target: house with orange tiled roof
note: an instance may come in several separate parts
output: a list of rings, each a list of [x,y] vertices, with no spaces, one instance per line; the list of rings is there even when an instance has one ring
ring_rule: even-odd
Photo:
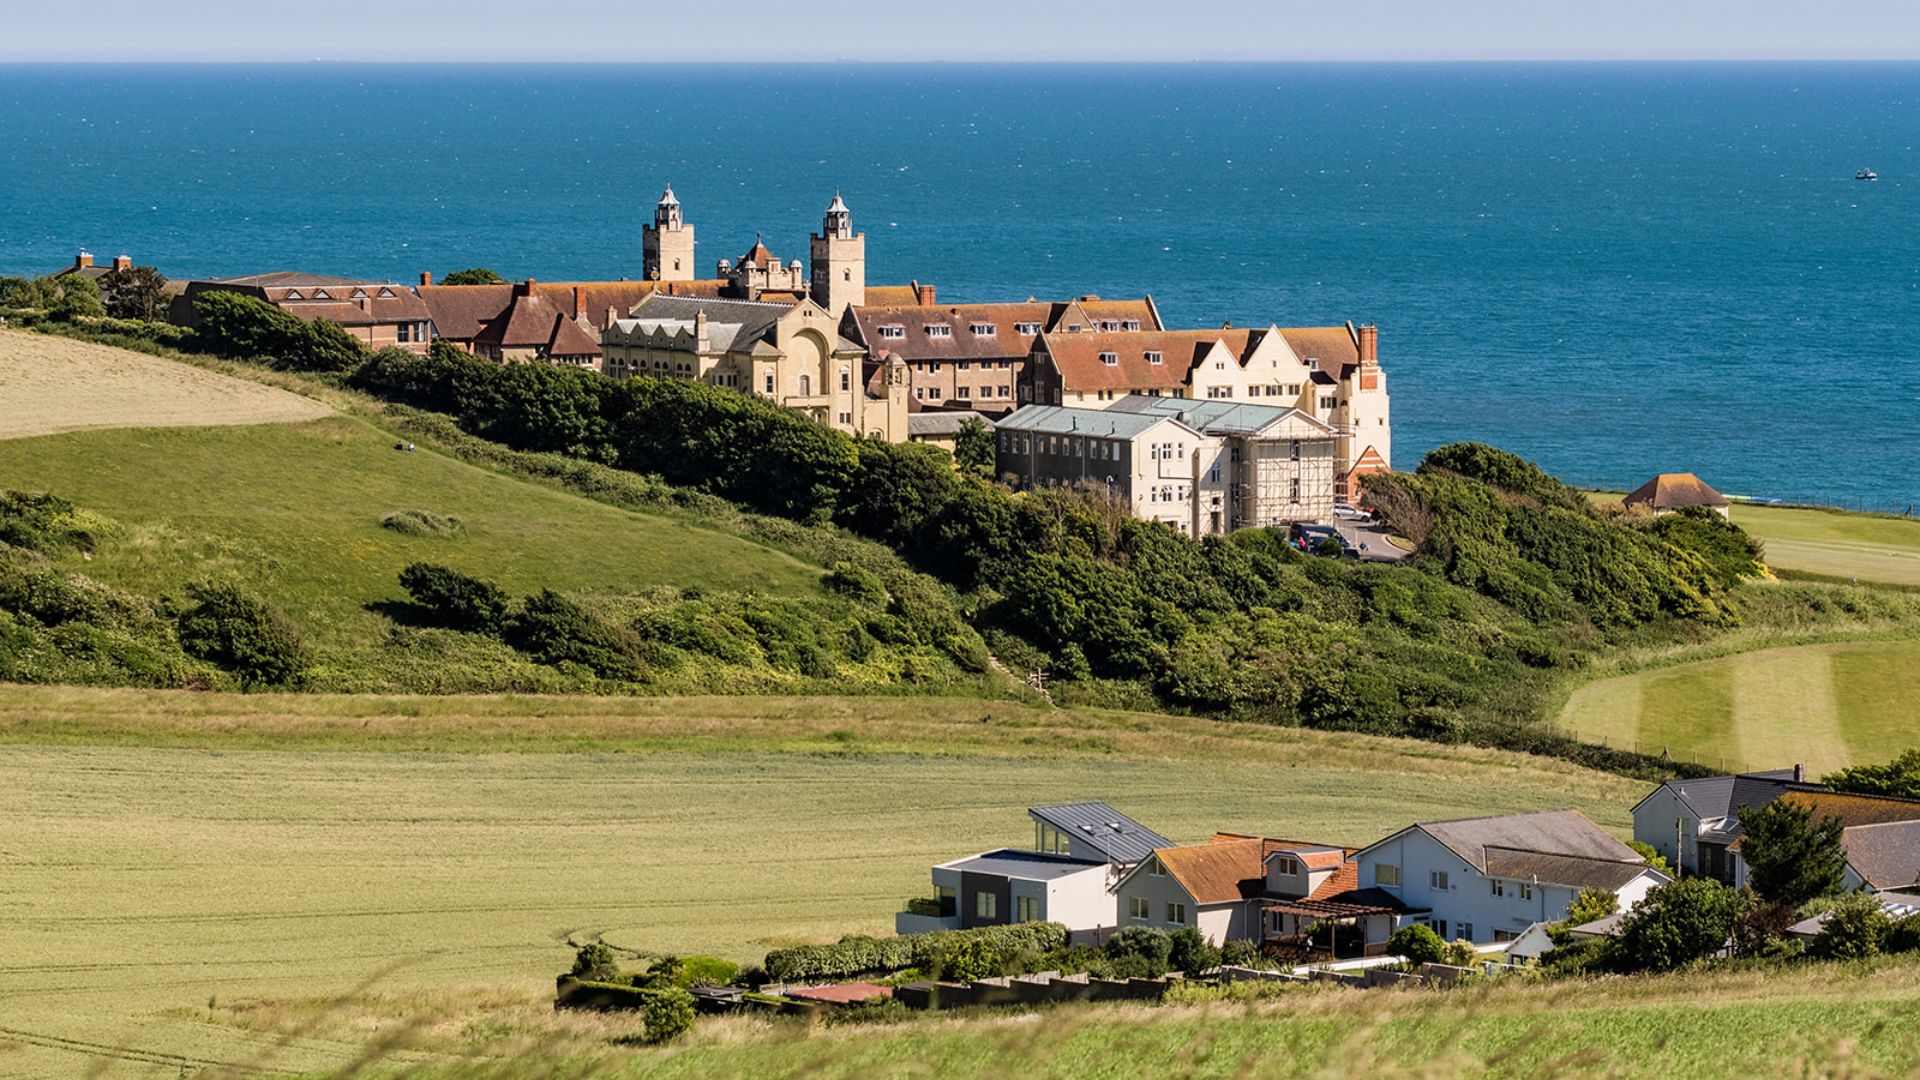
[[[1371,897],[1379,912],[1360,912],[1364,898],[1350,899],[1344,908],[1318,907],[1319,914],[1303,914],[1302,904],[1332,904],[1356,890],[1350,848],[1232,833],[1217,833],[1204,843],[1159,848],[1126,875],[1113,887],[1118,898],[1120,927],[1141,926],[1171,931],[1193,927],[1215,945],[1234,940],[1258,940],[1303,933],[1308,925],[1335,917],[1375,919],[1376,940],[1382,944],[1392,931],[1395,910],[1390,901]]]
[[[193,300],[207,292],[222,291],[240,293],[264,301],[308,323],[323,319],[339,325],[369,349],[396,347],[425,353],[431,339],[431,314],[413,289],[395,283],[286,271],[240,277],[189,281],[172,303],[170,321],[189,327],[198,323]]]

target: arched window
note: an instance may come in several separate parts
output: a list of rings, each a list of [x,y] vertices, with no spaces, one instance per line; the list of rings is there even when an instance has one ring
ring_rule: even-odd
[[[811,375],[803,374],[799,376],[799,394],[804,397],[811,395]]]

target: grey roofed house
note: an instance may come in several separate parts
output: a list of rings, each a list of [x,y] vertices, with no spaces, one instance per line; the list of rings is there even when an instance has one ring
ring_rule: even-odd
[[[1630,854],[1631,861],[1612,858],[1592,858],[1538,851],[1518,851],[1490,845],[1485,848],[1485,873],[1489,876],[1525,881],[1530,880],[1579,888],[1597,887],[1617,892],[1647,869],[1637,852]]]
[[[1879,901],[1881,908],[1891,919],[1900,920],[1920,913],[1920,895],[1909,893],[1883,892],[1874,897]],[[1794,924],[1785,931],[1787,935],[1797,937],[1812,937],[1818,934],[1828,919],[1828,914],[1822,914]]]
[[[1568,809],[1414,824],[1485,874],[1504,875],[1505,871],[1489,870],[1489,863],[1509,867],[1543,855],[1565,857],[1558,865],[1563,872],[1595,873],[1588,863],[1634,864],[1635,874],[1645,869],[1642,857],[1577,810]]]
[[[1331,434],[1335,429],[1323,421],[1295,408],[1261,405],[1219,399],[1201,400],[1152,396],[1143,394],[1128,394],[1109,404],[1109,410],[1140,414],[1152,414],[1177,418],[1183,423],[1207,434],[1254,434],[1294,415]]]
[[[771,348],[775,326],[782,316],[794,308],[794,302],[770,302],[678,296],[655,293],[648,296],[630,310],[628,318],[616,321],[622,324],[633,322],[649,330],[657,323],[671,329],[682,323],[689,333],[700,314],[706,317],[711,347],[717,351],[733,352],[750,351],[761,344]],[[837,334],[834,347],[839,350],[860,351],[860,346]]]
[[[1055,435],[1079,435],[1130,439],[1165,421],[1178,419],[1158,414],[1125,413],[1114,410],[1084,409],[1043,405],[1025,405],[1000,419],[995,426],[1000,430]],[[1188,427],[1197,436],[1199,431]]]
[[[1896,821],[1852,826],[1844,829],[1843,840],[1847,862],[1870,890],[1883,892],[1920,886],[1920,821]]]
[[[920,438],[957,436],[966,423],[973,420],[979,420],[992,430],[996,424],[979,413],[969,410],[912,412],[908,417],[908,432],[911,437]]]
[[[1174,846],[1172,842],[1104,803],[1092,802],[1030,808],[1028,812],[1039,823],[1056,829],[1076,841],[1105,855],[1110,862],[1120,864],[1136,863],[1152,854],[1156,849]]]
[[[1663,791],[1671,793],[1703,824],[1698,838],[1714,843],[1730,844],[1744,835],[1744,828],[1735,814],[1741,806],[1756,809],[1766,806],[1782,795],[1795,791],[1825,791],[1824,785],[1804,780],[1804,768],[1796,766],[1791,768],[1732,775],[1667,781],[1633,806],[1635,812],[1650,799]]]

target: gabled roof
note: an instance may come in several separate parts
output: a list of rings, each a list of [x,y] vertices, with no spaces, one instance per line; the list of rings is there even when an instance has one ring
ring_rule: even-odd
[[[1318,360],[1318,370],[1330,376],[1329,381],[1337,381],[1347,368],[1357,366],[1359,362],[1359,348],[1353,332],[1345,326],[1327,327],[1280,328],[1279,333],[1302,363]]]
[[[1168,840],[1105,803],[1092,802],[1031,808],[1027,811],[1033,818],[1054,828],[1105,854],[1112,862],[1125,864],[1137,862],[1151,854],[1155,849],[1170,846]]]
[[[706,314],[712,346],[719,351],[746,351],[755,343],[770,343],[779,320],[794,308],[795,304],[695,297],[668,296],[655,293],[645,298],[630,311],[631,318],[638,320],[692,321],[700,314]]]
[[[1878,891],[1920,887],[1920,821],[1906,820],[1853,826],[1843,830],[1843,844],[1848,862],[1871,889]]]
[[[1489,848],[1502,852],[1501,859],[1512,859],[1511,852],[1570,856],[1598,861],[1643,863],[1640,855],[1578,811],[1570,809],[1419,823],[1371,846],[1378,846],[1411,830],[1424,831],[1482,873],[1487,873]]]
[[[1335,427],[1296,408],[1261,405],[1224,399],[1201,400],[1128,394],[1109,404],[1107,411],[1173,416],[1194,429],[1210,434],[1254,434],[1295,417],[1330,436],[1335,434]]]
[[[1534,881],[1577,888],[1598,887],[1615,892],[1642,874],[1651,872],[1636,853],[1628,860],[1584,858],[1577,856],[1487,847],[1484,871],[1489,876],[1525,881]]]
[[[952,305],[918,305],[911,302],[884,306],[874,303],[874,289],[868,289],[868,304],[849,308],[844,320],[851,334],[871,350],[885,350],[909,362],[985,359],[1025,359],[1037,335],[1020,334],[1017,328],[1024,323],[1044,328],[1051,306],[1043,303],[1003,303]],[[948,336],[933,336],[926,331],[929,326],[948,326]],[[972,328],[978,323],[992,326],[991,335],[975,334]],[[882,328],[899,328],[900,337],[886,337]]]
[[[1066,390],[1070,391],[1155,388],[1170,389],[1186,385],[1191,368],[1217,343],[1221,343],[1237,358],[1245,358],[1253,332],[1244,329],[1118,332],[1097,331],[1077,333],[1048,331],[1037,346],[1050,356]],[[1109,364],[1100,357],[1111,353],[1115,363]],[[1160,362],[1153,362],[1152,354],[1159,354]]]
[[[1691,472],[1658,474],[1622,499],[1626,505],[1646,505],[1654,509],[1675,509],[1692,506],[1724,507],[1730,504],[1726,498]]]
[[[514,286],[507,283],[474,285],[423,285],[416,288],[426,306],[437,336],[459,341],[471,341],[491,322],[505,312],[513,298]]]
[[[1758,809],[1789,791],[1812,791],[1825,790],[1820,785],[1797,780],[1794,768],[1741,774],[1667,781],[1635,805],[1635,809],[1661,790],[1670,791],[1700,820],[1730,817],[1740,805]]]
[[[995,424],[1001,430],[1125,439],[1134,438],[1162,423],[1173,423],[1199,436],[1198,431],[1179,422],[1175,417],[1149,413],[1125,413],[1112,410],[1080,409],[1057,406],[1026,405],[1008,414]]]
[[[576,356],[599,356],[601,345],[577,325],[572,317],[543,295],[514,295],[508,310],[488,324],[474,339],[476,344],[502,348],[532,348],[544,350],[549,357]]]
[[[1206,843],[1162,848],[1153,851],[1153,857],[1187,892],[1197,905],[1236,902],[1261,895],[1265,889],[1265,857],[1277,850],[1280,842],[1259,838],[1217,838]]]

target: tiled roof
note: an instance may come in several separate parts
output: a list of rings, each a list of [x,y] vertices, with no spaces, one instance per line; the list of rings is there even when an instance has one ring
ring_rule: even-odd
[[[1206,843],[1157,849],[1153,855],[1165,869],[1188,893],[1196,904],[1203,905],[1237,901],[1260,895],[1265,887],[1265,857],[1278,842],[1257,838],[1217,839]]]
[[[1044,327],[1051,306],[1043,303],[876,306],[870,288],[866,305],[850,308],[844,322],[849,323],[850,335],[874,350],[884,350],[909,362],[944,361],[980,359],[1025,359],[1037,335],[1018,334],[1016,327],[1025,322]],[[948,336],[938,337],[927,333],[928,326],[948,326]],[[992,326],[992,335],[975,334],[971,328],[978,323]],[[899,328],[900,337],[886,337],[881,328]]]
[[[1810,808],[1816,817],[1836,817],[1847,827],[1894,822],[1920,821],[1920,801],[1827,791],[1795,791],[1782,795],[1783,799]]]
[[[1359,863],[1349,860],[1341,863],[1328,879],[1310,893],[1307,900],[1330,900],[1337,896],[1359,889]]]
[[[506,283],[477,285],[423,285],[416,289],[425,304],[437,335],[457,341],[472,341],[491,322],[505,312],[513,298],[514,286]]]
[[[1074,302],[1085,315],[1097,325],[1103,322],[1139,322],[1141,332],[1164,330],[1157,311],[1150,298],[1105,300],[1083,298]],[[1056,305],[1055,320],[1062,316],[1067,304]]]
[[[908,433],[915,436],[955,435],[970,421],[980,421],[990,429],[994,428],[994,423],[977,412],[969,410],[939,411],[923,411],[910,414],[908,418]]]
[[[1728,817],[1741,806],[1756,808],[1766,805],[1786,792],[1796,790],[1821,790],[1820,785],[1795,781],[1793,769],[1667,781],[1661,787],[1672,792],[1699,818],[1703,820]]]
[[[278,271],[232,278],[210,279],[210,283],[235,286],[274,287],[330,287],[375,284],[365,280],[293,271]]]
[[[920,292],[912,285],[869,285],[864,290],[864,298],[867,305],[884,307],[893,306],[918,306]]]
[[[1656,509],[1675,509],[1690,506],[1720,507],[1730,505],[1727,499],[1691,472],[1659,474],[1624,497],[1623,502],[1628,505],[1646,505]]]
[[[550,357],[601,355],[601,345],[577,325],[570,315],[542,294],[515,296],[507,311],[487,325],[474,340],[476,344],[504,348],[543,348]]]
[[[1854,826],[1843,831],[1843,842],[1848,862],[1872,890],[1920,887],[1920,821],[1904,820]]]
[[[1033,817],[1104,853],[1115,863],[1132,863],[1141,860],[1158,848],[1170,846],[1166,839],[1105,803],[1094,802],[1030,808],[1028,812]]]
[[[1604,861],[1635,862],[1642,857],[1577,810],[1557,810],[1423,823],[1414,826],[1430,835],[1478,869],[1486,871],[1488,849],[1573,856]]]
[[[1352,333],[1344,326],[1327,327],[1280,328],[1279,332],[1302,363],[1318,359],[1320,370],[1337,380],[1344,369],[1359,364],[1359,349]]]
[[[852,1004],[876,998],[891,998],[892,988],[870,983],[848,983],[829,986],[794,988],[785,991],[785,996],[789,997],[835,1004]]]
[[[778,260],[769,250],[760,239],[756,238],[754,245],[738,259],[735,265],[739,267],[744,267],[750,262],[758,268],[763,269],[781,266]]]
[[[1193,365],[1217,342],[1222,343],[1239,360],[1249,350],[1250,330],[1216,330],[1056,333],[1043,334],[1042,347],[1050,355],[1067,391],[1110,389],[1175,388],[1185,385]],[[1115,362],[1109,365],[1101,354],[1112,354]],[[1160,363],[1154,363],[1149,354],[1160,355]]]

